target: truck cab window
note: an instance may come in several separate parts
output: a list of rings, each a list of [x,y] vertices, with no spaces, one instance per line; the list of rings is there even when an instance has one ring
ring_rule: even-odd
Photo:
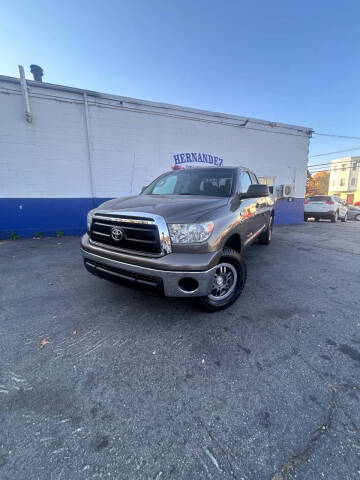
[[[252,182],[252,184],[257,184],[259,183],[257,178],[256,175],[251,172],[249,172],[250,177]]]
[[[154,188],[152,193],[155,194],[159,195],[164,194],[172,194],[175,189],[177,182],[178,178],[175,176],[166,176],[158,182],[156,186]]]
[[[248,189],[251,184],[253,183],[250,177],[248,172],[241,172],[240,176],[241,192],[243,193],[247,192]]]

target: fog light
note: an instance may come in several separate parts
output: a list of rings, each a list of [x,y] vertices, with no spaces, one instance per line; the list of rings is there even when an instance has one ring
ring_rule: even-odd
[[[192,278],[188,277],[189,278],[182,278],[178,283],[179,288],[183,291],[187,293],[191,293],[195,291],[196,291],[199,286],[198,281]]]

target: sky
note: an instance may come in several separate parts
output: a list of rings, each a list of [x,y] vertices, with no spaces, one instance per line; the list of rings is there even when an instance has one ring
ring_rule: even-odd
[[[55,1],[1,1],[0,30],[0,74],[18,77],[18,63],[24,66],[28,79],[32,78],[28,65],[33,63],[41,65],[44,71],[44,81],[108,93],[311,127],[316,132],[358,137],[359,139],[343,139],[313,135],[310,146],[310,164],[323,163],[342,156],[360,155],[360,0],[317,0],[296,2],[292,0],[148,0]],[[311,156],[357,147],[354,151],[318,157]]]

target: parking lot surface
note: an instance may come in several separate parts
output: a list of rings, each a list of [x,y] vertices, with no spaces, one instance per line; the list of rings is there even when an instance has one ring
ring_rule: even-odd
[[[4,480],[31,479],[208,479],[268,480],[303,479],[360,479],[360,223],[335,224],[321,222],[276,228],[271,246],[253,245],[246,253],[248,280],[242,297],[226,311],[210,314],[202,312],[194,302],[154,297],[101,280],[88,274],[83,267],[77,238],[5,241],[0,243],[0,477]]]

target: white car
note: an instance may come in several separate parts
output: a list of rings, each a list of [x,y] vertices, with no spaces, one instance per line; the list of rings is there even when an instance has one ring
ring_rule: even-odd
[[[306,221],[310,218],[314,218],[316,222],[322,219],[327,219],[334,223],[339,219],[343,222],[346,222],[348,215],[348,209],[345,200],[338,198],[340,197],[332,196],[319,195],[317,196],[312,196],[305,198],[304,205],[304,220]]]

